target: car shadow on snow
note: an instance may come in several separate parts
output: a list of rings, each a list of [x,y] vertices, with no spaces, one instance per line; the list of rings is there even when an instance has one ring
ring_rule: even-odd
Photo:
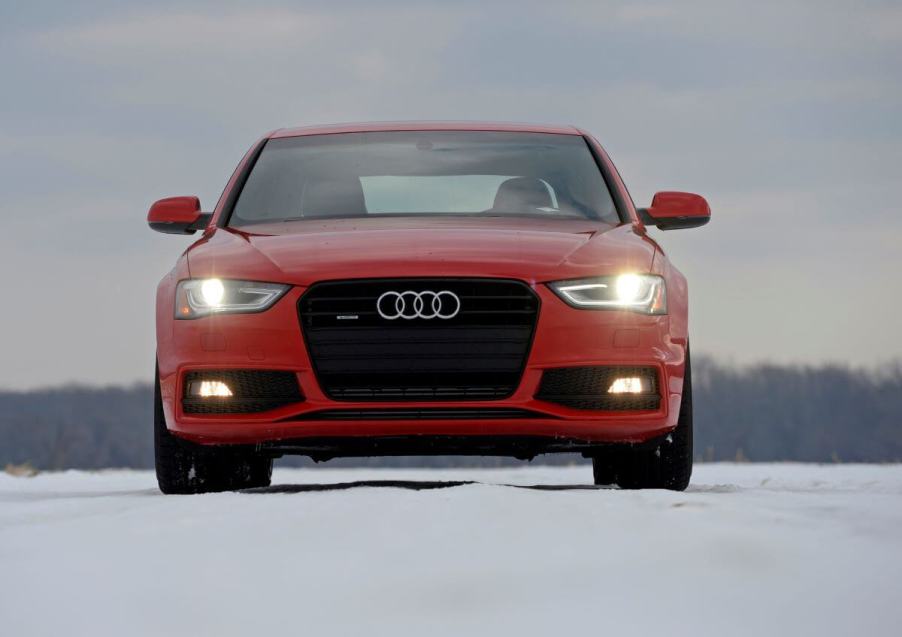
[[[585,485],[564,485],[560,484],[544,485],[531,485],[496,483],[486,483],[475,481],[386,480],[362,480],[349,482],[332,483],[284,484],[242,490],[241,493],[254,494],[283,494],[350,490],[360,488],[395,488],[411,490],[426,490],[447,488],[471,485],[502,486],[523,489],[554,491],[575,490],[599,490],[613,488],[607,486]]]

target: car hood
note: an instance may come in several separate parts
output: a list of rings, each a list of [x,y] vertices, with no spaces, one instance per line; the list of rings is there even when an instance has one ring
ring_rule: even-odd
[[[373,219],[312,220],[250,226],[244,229],[217,229],[189,249],[189,266],[192,277],[217,277],[286,282],[306,286],[319,280],[336,279],[420,276],[475,276],[515,278],[534,282],[595,275],[626,270],[646,271],[651,267],[655,243],[636,233],[631,225],[613,226],[593,221],[516,218],[433,218],[390,217]]]

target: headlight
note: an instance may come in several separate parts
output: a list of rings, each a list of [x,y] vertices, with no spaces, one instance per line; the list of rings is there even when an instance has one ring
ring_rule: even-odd
[[[548,285],[566,302],[573,307],[585,309],[622,309],[658,315],[667,313],[665,282],[661,276],[647,274],[623,274],[619,275],[555,282]]]
[[[178,285],[176,295],[176,319],[193,319],[217,313],[249,313],[265,311],[287,292],[289,285],[243,281],[212,279],[183,280]]]

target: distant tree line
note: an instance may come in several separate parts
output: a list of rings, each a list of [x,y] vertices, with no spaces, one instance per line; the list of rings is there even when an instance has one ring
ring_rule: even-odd
[[[717,363],[709,358],[693,360],[693,384],[696,409],[696,454],[703,460],[747,459],[752,461],[869,462],[902,462],[902,364],[897,363],[874,370],[864,370],[835,365],[813,367],[766,365],[736,368]]]
[[[866,371],[840,366],[813,367],[768,365],[733,367],[699,356],[693,366],[697,459],[709,461],[724,460],[836,462],[902,462],[902,364]],[[148,468],[153,466],[152,435],[152,386],[143,384],[127,387],[70,387],[22,392],[0,392],[0,466],[29,463],[39,469],[130,467]],[[506,458],[435,458],[370,458],[337,460],[328,464],[379,466],[431,466],[515,464]],[[536,462],[579,462],[579,456],[541,456]],[[311,463],[307,459],[290,458],[282,463],[297,466]]]

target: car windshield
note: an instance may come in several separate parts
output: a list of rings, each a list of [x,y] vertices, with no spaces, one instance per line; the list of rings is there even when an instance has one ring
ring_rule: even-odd
[[[414,131],[406,132],[369,132],[314,135],[268,140],[245,183],[228,222],[232,226],[305,219],[348,218],[400,215],[532,216],[593,219],[615,224],[620,223],[612,197],[585,139],[579,135],[509,132],[442,131]]]

